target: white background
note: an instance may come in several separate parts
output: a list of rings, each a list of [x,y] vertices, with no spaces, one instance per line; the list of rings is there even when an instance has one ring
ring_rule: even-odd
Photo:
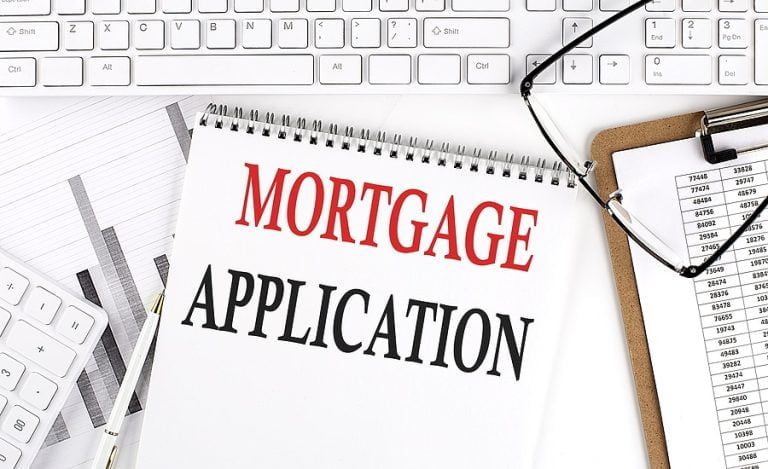
[[[646,468],[647,460],[621,318],[600,214],[595,204],[582,192],[574,207],[582,219],[578,227],[565,227],[562,235],[576,237],[574,244],[580,250],[576,260],[582,265],[581,275],[572,279],[570,285],[552,285],[552,289],[569,292],[573,300],[566,316],[547,417],[544,422],[537,462],[538,468]],[[350,124],[418,136],[467,146],[468,150],[474,146],[552,158],[551,152],[537,132],[520,98],[512,94],[467,96],[279,96],[223,97],[219,101],[231,105],[247,105],[266,111],[307,117],[309,121],[319,117],[326,123]],[[575,148],[587,154],[592,138],[601,129],[659,117],[735,103],[744,99],[683,96],[594,96],[552,95],[541,99]],[[0,100],[0,118],[8,118],[7,109],[48,106],[51,101],[44,99]]]

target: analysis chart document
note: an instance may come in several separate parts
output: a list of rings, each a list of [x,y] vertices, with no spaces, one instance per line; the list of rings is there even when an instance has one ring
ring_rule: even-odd
[[[562,287],[571,271],[575,241],[562,233],[575,219],[570,206],[577,192],[562,178],[556,187],[548,170],[522,181],[517,167],[380,142],[363,141],[314,132],[212,116],[195,129],[140,449],[138,464],[142,469],[167,468],[318,468],[531,467],[567,299]]]
[[[768,224],[764,213],[720,260],[696,279],[684,279],[655,261],[634,243],[630,243],[633,262],[660,404],[670,462],[673,469],[693,467],[707,469],[768,467]],[[622,190],[625,206],[677,253],[688,256],[689,263],[698,264],[718,248],[768,194],[768,151],[762,150],[741,155],[737,160],[717,165],[706,163],[697,138],[615,153],[613,158],[618,185]],[[716,144],[735,148],[743,148],[765,143],[766,126],[715,135]]]
[[[64,284],[70,290],[103,307],[109,313],[109,326],[52,430],[33,467],[64,469],[86,469],[107,418],[146,313],[144,306],[152,294],[162,289],[166,280],[194,113],[206,107],[208,97],[106,98],[102,97],[71,101],[33,117],[23,115],[25,122],[17,126],[9,115],[0,134],[0,220],[0,245],[7,251]],[[145,404],[146,374],[129,408],[127,431],[121,441],[122,456],[117,467],[130,467]]]

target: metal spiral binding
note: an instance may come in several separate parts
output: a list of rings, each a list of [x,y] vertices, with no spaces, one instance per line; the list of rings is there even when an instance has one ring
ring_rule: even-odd
[[[270,137],[274,134],[279,139],[291,139],[295,142],[303,142],[306,138],[309,144],[333,148],[337,146],[344,150],[365,153],[371,152],[375,156],[385,155],[396,160],[402,156],[408,161],[477,172],[509,178],[515,176],[520,180],[532,180],[537,183],[548,182],[559,187],[564,179],[567,188],[576,188],[576,175],[565,168],[560,161],[548,166],[545,160],[538,158],[533,164],[531,157],[526,155],[516,158],[514,154],[506,153],[501,159],[497,150],[488,151],[486,156],[481,148],[474,148],[469,157],[464,146],[459,144],[453,152],[450,143],[442,142],[437,150],[434,140],[428,139],[420,146],[416,137],[409,137],[405,145],[403,134],[396,134],[388,141],[386,132],[378,131],[372,140],[370,129],[361,129],[356,138],[354,127],[346,126],[341,134],[337,124],[329,124],[326,128],[321,120],[314,120],[309,128],[305,118],[299,118],[293,121],[290,115],[282,115],[276,126],[276,114],[266,112],[261,120],[259,110],[250,110],[246,118],[244,108],[235,107],[230,114],[227,105],[210,103],[197,121],[200,126],[207,126],[212,123],[214,128],[247,133]]]

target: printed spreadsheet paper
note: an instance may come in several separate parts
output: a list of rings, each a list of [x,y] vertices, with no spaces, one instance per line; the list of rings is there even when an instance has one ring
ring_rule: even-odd
[[[768,468],[768,258],[768,225],[764,214],[717,263],[696,279],[685,279],[666,269],[630,242],[633,262],[659,399],[671,468]],[[698,140],[694,138],[613,154],[618,186],[623,192],[625,206],[677,253],[688,255],[691,263],[699,263],[734,231],[768,193],[768,151],[756,151],[717,166],[705,162]],[[744,148],[767,143],[768,127],[758,127],[715,135],[716,146]]]
[[[488,468],[531,467],[553,356],[559,344],[560,322],[567,299],[563,291],[567,276],[573,273],[569,252],[576,248],[565,233],[572,222],[570,206],[577,191],[565,187],[474,172],[308,144],[209,127],[196,127],[185,187],[140,448],[138,466],[143,469],[178,467],[190,469],[270,467],[275,468]],[[350,181],[357,190],[349,216],[351,242],[321,238],[333,189],[326,185],[323,200],[311,182],[291,194],[300,178],[314,173],[325,186],[333,177]],[[254,192],[244,197],[250,172],[245,163],[259,166],[260,197],[265,197],[278,169],[288,169],[277,231],[264,228],[272,212],[254,227],[251,204],[245,211],[249,226],[235,224]],[[505,234],[495,263],[481,266],[467,262],[464,236],[470,210],[486,200],[499,202],[503,216],[503,231],[493,210],[482,214],[477,225],[477,253],[486,258],[491,248],[487,233]],[[518,230],[531,233],[528,246],[518,241],[518,263],[532,255],[529,272],[500,268],[501,257],[506,255],[512,206],[538,210],[536,226],[525,216]],[[534,319],[528,326],[518,382],[507,345],[502,339],[497,377],[491,374],[501,314],[509,316],[518,346],[523,345],[523,318]],[[405,202],[394,231],[410,246],[418,221],[428,221],[417,253],[395,252],[391,227],[395,200],[411,187],[428,194],[424,209],[414,197]],[[447,240],[438,240],[433,257],[425,254],[450,195],[455,202],[455,223],[461,260],[447,259]],[[475,372],[462,372],[457,368],[456,346],[469,364],[482,356],[483,317],[489,317],[490,349]],[[420,342],[415,339],[417,308],[408,309],[409,300],[438,303],[437,315],[425,314]],[[360,193],[365,182],[391,187],[392,198],[382,197],[377,215],[370,216],[372,192]],[[304,236],[294,234],[312,225],[314,202],[323,202],[321,227]],[[445,366],[437,366],[441,331],[447,331]],[[208,313],[192,302],[214,305],[214,328],[204,328]],[[253,276],[250,296],[244,274],[233,284],[233,270]],[[260,302],[271,305],[279,304],[257,320]],[[231,299],[237,302],[229,326],[224,322]],[[462,347],[456,339],[462,318],[466,318]],[[360,221],[374,219],[378,223],[369,233]],[[207,266],[211,265],[211,291],[205,291]],[[377,247],[359,242],[372,232]],[[284,285],[282,301],[277,301],[277,283]],[[454,308],[446,329],[445,309]],[[349,185],[343,186],[341,200],[347,200]],[[345,308],[340,300],[354,290]],[[300,221],[290,229],[291,215]],[[326,309],[322,299],[330,290]],[[376,329],[382,336],[372,341]]]
[[[39,469],[88,469],[146,313],[144,305],[165,284],[190,140],[189,132],[195,113],[207,106],[208,97],[109,98],[101,97],[47,103],[41,111],[29,111],[38,103],[28,103],[1,116],[4,125],[0,137],[0,247],[52,277],[73,292],[103,307],[109,315],[109,325],[54,425],[32,467]],[[121,454],[115,469],[132,469],[145,402],[147,380],[145,374],[129,407],[129,417],[120,438]]]

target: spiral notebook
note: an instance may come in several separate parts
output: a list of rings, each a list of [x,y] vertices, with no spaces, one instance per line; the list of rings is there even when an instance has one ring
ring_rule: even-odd
[[[573,177],[558,166],[476,150],[470,154],[431,142],[419,147],[417,140],[345,129],[283,117],[277,125],[273,113],[260,120],[257,113],[210,108],[197,116],[158,341],[137,466],[143,469],[278,468],[531,468],[568,295],[568,276],[574,274],[572,227]]]

